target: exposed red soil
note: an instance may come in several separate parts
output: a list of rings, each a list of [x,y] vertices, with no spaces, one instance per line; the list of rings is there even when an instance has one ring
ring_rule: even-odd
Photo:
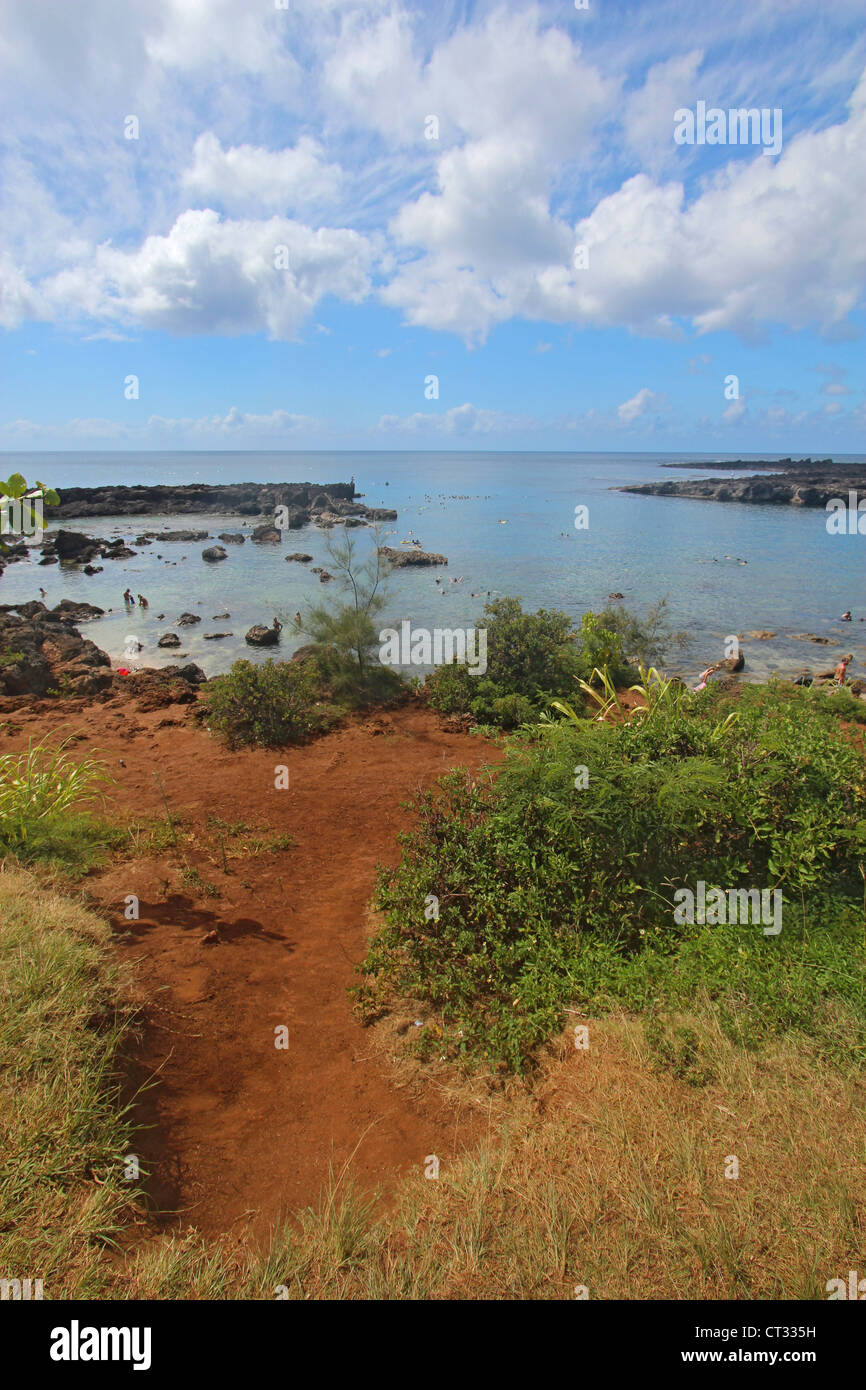
[[[479,739],[444,729],[435,714],[414,704],[351,723],[304,748],[228,752],[178,706],[147,712],[114,700],[71,711],[68,705],[15,716],[1,744],[6,752],[33,736],[83,734],[80,750],[103,758],[117,781],[109,796],[123,818],[165,816],[157,772],[172,812],[186,818],[179,847],[189,864],[221,890],[218,899],[182,883],[178,851],[120,862],[86,879],[85,887],[115,926],[119,955],[135,966],[135,988],[143,1003],[144,1034],[134,1061],[134,1085],[159,1077],[136,1101],[136,1119],[148,1126],[136,1143],[144,1165],[152,1172],[147,1189],[167,1219],[209,1231],[265,1231],[282,1212],[317,1203],[332,1165],[338,1174],[346,1163],[362,1186],[389,1188],[400,1174],[435,1152],[444,1163],[476,1135],[476,1117],[433,1086],[400,1087],[354,1014],[348,993],[367,938],[366,912],[378,862],[397,862],[396,833],[411,820],[399,804],[453,765],[478,766],[497,757],[496,749]],[[183,835],[203,828],[208,814],[294,836],[293,848],[230,861],[225,875],[219,855]],[[139,897],[139,921],[124,920],[124,900],[129,893]],[[290,790],[275,789],[275,765],[289,767]],[[275,1048],[275,1028],[289,1027],[289,1050]]]

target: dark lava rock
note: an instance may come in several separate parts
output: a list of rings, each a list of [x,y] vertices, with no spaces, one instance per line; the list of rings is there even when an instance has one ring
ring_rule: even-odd
[[[214,633],[208,633],[204,634],[204,640],[217,640],[233,636],[233,632],[216,632]]]
[[[121,537],[108,542],[103,545],[100,553],[103,558],[112,559],[116,559],[133,557],[137,552],[126,546]]]
[[[202,551],[202,556],[203,560],[213,563],[227,559],[227,552],[223,546],[213,546]]]
[[[104,616],[104,610],[99,607],[85,602],[79,602],[69,599],[62,599],[52,611],[56,614],[67,616],[71,619],[76,620],[90,619]]]
[[[277,629],[260,625],[253,625],[244,636],[248,645],[261,647],[275,645],[279,642],[280,634]]]
[[[201,621],[200,615],[196,615],[185,611],[178,619],[176,625],[181,626],[187,626],[195,624]]]
[[[98,556],[104,543],[81,532],[60,529],[52,535],[51,542],[53,550],[61,561],[76,563],[89,562]]]
[[[229,612],[224,612],[213,616],[212,621],[220,620],[229,619],[231,615]]]
[[[227,515],[272,515],[277,504],[307,509],[314,495],[325,493],[336,499],[350,501],[355,496],[352,482],[316,484],[308,483],[272,483],[245,482],[224,485],[198,483],[181,485],[128,486],[114,485],[61,489],[59,506],[45,508],[46,518],[141,516],[191,516],[217,513]]]
[[[181,638],[175,633],[169,632],[162,635],[159,639],[157,645],[162,648],[173,648],[180,647],[181,643]]]
[[[308,563],[312,561],[313,556],[305,553],[298,552],[285,556],[286,561],[295,561],[303,563]]]
[[[234,544],[243,544],[245,541],[245,536],[241,533],[220,533],[218,538],[224,542]]]
[[[30,615],[0,614],[0,696],[43,696],[51,693],[94,694],[109,687],[112,680],[109,657],[58,614],[33,611],[30,605],[23,605],[30,610]]]

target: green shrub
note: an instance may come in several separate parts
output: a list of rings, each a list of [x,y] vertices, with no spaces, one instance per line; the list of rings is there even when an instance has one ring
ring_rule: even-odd
[[[687,1002],[702,990],[717,1002],[724,1029],[750,1046],[770,1032],[808,1032],[824,1050],[853,1065],[866,1059],[866,978],[862,940],[863,859],[866,854],[866,777],[862,756],[812,693],[769,688],[747,697],[734,712],[722,691],[695,696],[672,689],[645,713],[616,726],[587,720],[538,727],[511,739],[506,762],[494,777],[452,773],[420,800],[418,826],[404,837],[401,863],[380,873],[376,898],[386,922],[371,944],[359,993],[361,1008],[375,1012],[397,996],[427,1007],[436,1025],[422,1030],[426,1047],[522,1069],[536,1048],[562,1026],[567,1006],[596,1011],[616,1005],[651,1011],[662,1001]],[[723,888],[781,889],[784,926],[780,936],[764,936],[760,925],[676,924],[674,890],[702,881]],[[429,894],[438,898],[438,918],[424,914]]]
[[[316,666],[311,662],[275,662],[270,659],[258,666],[246,659],[235,662],[229,672],[208,682],[204,694],[209,726],[233,748],[245,745],[279,746],[302,741],[326,727],[334,716],[321,702]]]
[[[440,667],[426,679],[425,692],[430,704],[442,714],[471,714],[477,723],[487,723],[510,727],[540,712],[551,696],[569,685],[580,669],[573,626],[568,615],[554,611],[542,610],[524,614],[519,599],[503,598],[486,604],[484,610],[487,635],[487,669],[484,676],[471,675],[466,665],[455,663]]]

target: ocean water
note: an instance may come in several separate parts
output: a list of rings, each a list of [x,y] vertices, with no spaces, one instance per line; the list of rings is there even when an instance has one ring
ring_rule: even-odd
[[[0,467],[55,486],[257,481],[347,482],[351,476],[367,505],[397,508],[398,521],[384,524],[390,546],[417,537],[425,550],[446,554],[448,567],[394,572],[383,627],[408,618],[414,626],[449,628],[479,626],[486,597],[519,596],[527,608],[554,607],[574,616],[603,607],[614,590],[636,612],[667,596],[672,625],[690,633],[685,652],[672,652],[666,666],[688,678],[724,653],[724,636],[740,633],[746,656],[746,678],[828,667],[845,651],[854,651],[853,675],[866,675],[864,563],[866,537],[828,535],[823,511],[628,495],[615,488],[664,478],[714,475],[713,463],[726,455],[454,452],[7,453]],[[214,541],[154,543],[127,560],[103,560],[103,573],[94,576],[29,560],[9,565],[0,581],[0,603],[36,598],[42,585],[50,607],[63,598],[88,601],[108,611],[81,628],[120,665],[165,665],[187,657],[211,675],[227,669],[240,655],[255,661],[289,653],[306,640],[289,631],[293,615],[334,592],[301,564],[283,559],[291,551],[305,551],[327,569],[326,533],[313,526],[285,533],[279,546],[227,546],[228,559],[215,565],[202,561],[201,550]],[[107,539],[165,527],[250,532],[256,519],[220,516],[86,519],[63,524]],[[280,648],[261,651],[245,646],[243,634],[254,623],[270,624],[276,614],[284,623]],[[182,629],[180,650],[158,649],[157,640],[185,610],[202,615],[201,623]],[[149,610],[125,611],[121,595],[126,587],[149,598]],[[144,644],[136,663],[122,657],[129,636]],[[589,529],[574,529],[576,505],[589,507]],[[819,646],[791,636],[804,631],[827,637],[830,645]],[[371,537],[360,527],[351,532],[364,554]],[[687,459],[696,465],[693,473],[662,466]],[[757,628],[776,633],[769,642],[746,637]],[[231,631],[231,638],[206,642],[205,632]],[[837,462],[862,462],[866,456],[838,456]],[[853,610],[854,623],[838,621],[847,608]]]

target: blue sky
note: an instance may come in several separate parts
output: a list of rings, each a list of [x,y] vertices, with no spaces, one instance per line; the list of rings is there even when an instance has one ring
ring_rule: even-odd
[[[633,3],[415,4],[368,0],[157,0],[120,6],[101,0],[66,5],[0,0],[2,150],[0,154],[0,446],[10,449],[116,448],[512,448],[841,453],[864,450],[864,288],[866,284],[866,47],[861,0],[818,7],[795,0]],[[766,155],[760,143],[676,144],[675,111],[780,111],[781,146]]]

